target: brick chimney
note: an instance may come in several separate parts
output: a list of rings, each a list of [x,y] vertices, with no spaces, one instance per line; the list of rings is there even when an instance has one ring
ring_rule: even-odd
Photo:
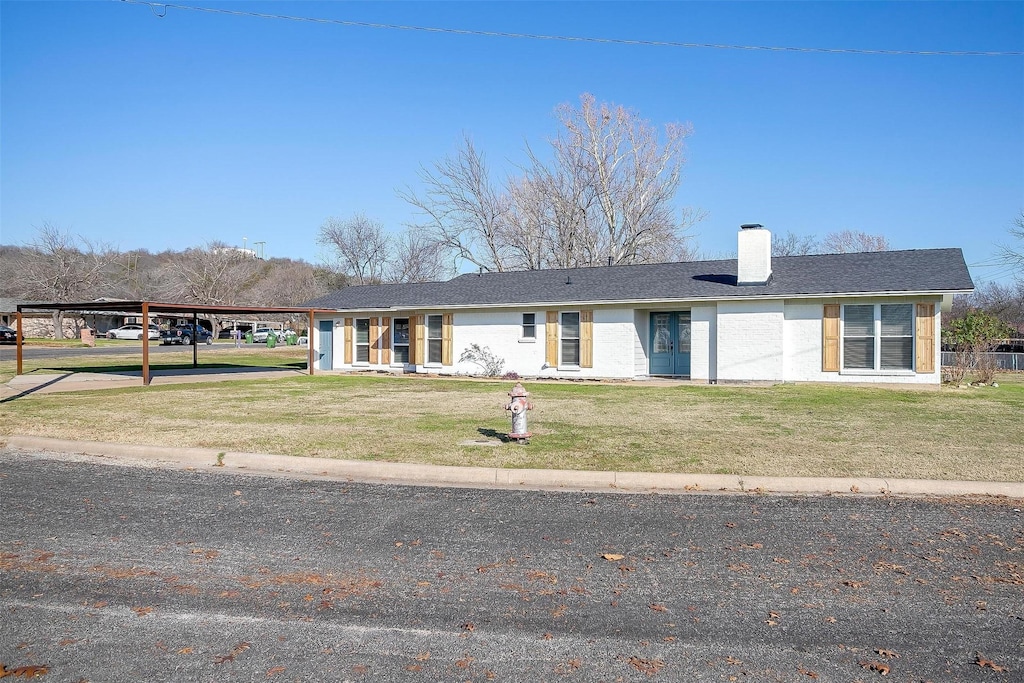
[[[763,285],[768,282],[772,274],[771,261],[771,232],[759,224],[743,224],[738,235],[738,259],[737,284],[741,286],[748,285]]]

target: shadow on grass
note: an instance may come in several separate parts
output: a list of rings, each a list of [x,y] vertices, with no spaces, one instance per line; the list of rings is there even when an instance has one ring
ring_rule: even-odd
[[[0,404],[7,403],[36,392],[59,381],[65,377],[63,376],[58,376],[47,382],[25,390],[13,396],[0,400]]]
[[[294,369],[299,370],[306,370],[306,361],[301,361],[255,365],[241,363],[203,363],[196,365],[189,363],[170,363],[150,364],[150,372],[156,372],[171,370],[241,369],[257,371],[262,370]],[[39,366],[36,370],[53,370],[72,373],[93,373],[97,374],[135,372],[142,373],[142,364],[103,365],[70,365],[50,364],[43,366]]]
[[[496,439],[506,442],[508,441],[507,434],[493,429],[487,428],[477,428],[478,433],[485,437]]]

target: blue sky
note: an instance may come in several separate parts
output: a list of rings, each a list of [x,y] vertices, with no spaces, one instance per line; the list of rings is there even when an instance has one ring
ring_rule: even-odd
[[[525,141],[537,147],[557,131],[553,108],[585,93],[633,108],[654,124],[687,120],[694,128],[678,204],[703,208],[709,215],[694,231],[702,251],[714,257],[734,252],[738,224],[757,221],[777,233],[821,234],[845,228],[886,235],[894,248],[963,247],[969,265],[987,262],[1024,206],[1024,56],[905,56],[744,51],[545,41],[365,28],[208,14],[170,8],[161,19],[148,7],[115,2],[4,2],[0,6],[0,244],[25,244],[43,221],[125,249],[182,249],[216,239],[235,244],[265,242],[266,255],[318,260],[316,231],[325,218],[362,212],[397,230],[417,215],[394,191],[417,184],[418,169],[453,151],[464,132],[470,135],[499,176],[516,170]],[[857,3],[299,2],[182,2],[181,4],[320,18],[493,31],[702,43],[900,50],[1024,51],[1024,3],[968,2]],[[976,280],[998,278],[999,268],[971,268]]]

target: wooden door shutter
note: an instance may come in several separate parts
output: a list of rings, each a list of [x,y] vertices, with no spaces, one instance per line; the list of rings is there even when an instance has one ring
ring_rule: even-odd
[[[385,365],[389,365],[391,361],[391,317],[383,317],[380,336],[381,346],[381,363]]]
[[[593,368],[593,310],[580,310],[580,368]]]
[[[825,304],[823,318],[823,347],[822,372],[836,372],[840,371],[839,352],[839,320],[841,308],[839,304]]]
[[[545,332],[546,336],[546,364],[551,367],[556,367],[558,363],[558,315],[557,311],[546,311],[546,318]]]
[[[354,318],[345,318],[344,339],[344,364],[351,364],[353,359],[352,343],[353,339],[353,332]]]
[[[935,326],[934,318],[935,314],[935,305],[931,303],[917,303],[916,308],[916,373],[931,373],[935,371],[935,336],[934,332]]]
[[[410,316],[410,346],[409,350],[410,358],[410,363],[416,365],[423,364],[425,356],[424,351],[425,334],[424,327],[424,315],[418,315]]]
[[[379,335],[378,318],[374,317],[370,319],[370,335],[369,362],[372,364],[377,364],[379,357],[379,348],[380,342]]]
[[[453,314],[444,314],[442,318],[442,365],[449,366],[453,364]]]

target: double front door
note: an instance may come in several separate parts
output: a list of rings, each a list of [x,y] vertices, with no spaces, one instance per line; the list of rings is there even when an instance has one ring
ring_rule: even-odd
[[[691,371],[691,315],[689,311],[650,313],[651,338],[650,375],[689,376]]]

